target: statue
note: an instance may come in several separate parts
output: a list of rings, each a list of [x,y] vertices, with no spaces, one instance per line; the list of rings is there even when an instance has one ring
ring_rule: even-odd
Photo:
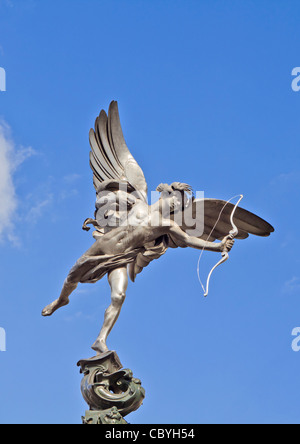
[[[192,192],[191,187],[184,183],[160,184],[157,189],[160,194],[159,200],[152,205],[148,205],[146,181],[143,172],[126,146],[120,123],[117,102],[113,101],[110,105],[108,115],[102,110],[95,123],[95,130],[91,129],[89,136],[91,148],[90,155],[90,163],[93,174],[93,183],[97,194],[95,217],[86,219],[82,229],[89,230],[88,224],[95,227],[93,234],[95,242],[82,256],[71,269],[65,281],[59,298],[43,309],[42,316],[50,316],[59,308],[69,303],[69,297],[79,283],[95,283],[107,274],[111,291],[111,303],[105,313],[104,322],[99,335],[92,347],[99,355],[109,352],[107,345],[107,338],[119,316],[126,294],[128,275],[133,282],[137,275],[153,260],[163,255],[168,248],[187,247],[218,252],[222,253],[223,257],[217,265],[228,258],[228,253],[234,245],[234,239],[245,239],[251,234],[259,236],[269,236],[274,230],[271,225],[259,217],[229,202],[215,199],[197,199],[188,197]],[[188,210],[197,223],[197,205],[202,205],[203,230],[195,229],[193,235],[189,234],[193,230],[177,215]],[[208,279],[206,293],[208,292]]]

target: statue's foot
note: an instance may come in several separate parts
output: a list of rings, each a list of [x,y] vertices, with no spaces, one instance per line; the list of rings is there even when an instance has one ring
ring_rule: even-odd
[[[69,303],[69,299],[61,300],[58,299],[53,302],[45,307],[42,312],[42,316],[49,316],[53,314],[57,309],[68,304]]]
[[[91,348],[99,354],[104,353],[109,351],[109,350],[104,340],[98,338],[94,343]]]

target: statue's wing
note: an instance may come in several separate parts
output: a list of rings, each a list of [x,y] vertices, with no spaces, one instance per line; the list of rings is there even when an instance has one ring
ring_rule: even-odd
[[[182,230],[189,234],[207,241],[221,240],[224,236],[228,235],[232,227],[230,220],[234,205],[225,201],[216,199],[190,199],[192,219],[196,222],[193,226],[185,224],[185,217],[181,217],[183,221],[181,225]],[[235,239],[245,239],[251,234],[265,237],[270,235],[275,230],[270,224],[258,216],[238,206],[234,214],[233,220],[238,229],[238,233]],[[169,236],[170,240],[169,246],[174,248],[180,246],[176,241]],[[199,228],[197,231],[197,218]]]
[[[101,111],[95,122],[95,129],[90,129],[89,137],[91,149],[90,156],[90,165],[93,172],[93,184],[97,192],[102,182],[113,181],[124,181],[129,183],[140,195],[143,200],[147,203],[147,184],[142,170],[131,154],[125,142],[120,122],[117,101],[112,101],[109,107],[108,116],[104,110]]]

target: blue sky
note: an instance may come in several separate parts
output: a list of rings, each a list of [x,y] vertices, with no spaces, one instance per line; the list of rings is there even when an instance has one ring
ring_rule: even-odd
[[[100,110],[107,109],[111,100],[118,100],[122,125],[127,144],[144,171],[150,191],[162,182],[182,181],[191,184],[195,190],[204,190],[205,196],[226,199],[243,192],[242,206],[268,220],[277,230],[268,238],[250,238],[236,243],[227,262],[213,274],[208,298],[204,300],[197,276],[198,251],[189,249],[172,250],[148,267],[129,288],[121,315],[109,338],[108,345],[117,351],[124,366],[132,369],[147,391],[144,405],[126,419],[132,423],[299,423],[300,355],[292,350],[292,330],[300,325],[299,297],[300,285],[298,229],[300,186],[299,145],[300,92],[291,90],[292,69],[299,66],[300,6],[298,1],[185,1],[126,1],[76,0],[70,1],[0,0],[0,66],[6,70],[6,92],[0,92],[0,266],[0,327],[6,330],[6,352],[0,352],[0,423],[79,423],[87,407],[81,396],[77,360],[92,356],[91,345],[98,334],[109,299],[109,288],[106,278],[96,284],[79,286],[69,304],[49,318],[41,318],[41,309],[58,296],[69,269],[93,241],[91,234],[81,230],[82,221],[93,215],[95,198],[88,158],[88,132]],[[216,254],[204,253],[200,271],[204,280],[210,268],[220,257]]]

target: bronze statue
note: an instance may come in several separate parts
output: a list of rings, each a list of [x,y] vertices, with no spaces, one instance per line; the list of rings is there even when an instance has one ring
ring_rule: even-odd
[[[106,311],[102,328],[98,337],[92,347],[98,354],[108,352],[107,338],[118,317],[126,295],[128,276],[134,281],[138,273],[153,260],[164,254],[168,248],[187,247],[218,252],[222,252],[225,261],[234,243],[234,238],[245,239],[250,234],[261,236],[269,236],[274,230],[271,225],[259,217],[230,203],[215,199],[196,199],[189,196],[193,190],[187,184],[176,182],[170,185],[160,184],[157,189],[160,194],[159,200],[152,205],[148,205],[147,196],[147,185],[143,172],[127,148],[123,135],[120,123],[117,102],[113,101],[110,105],[108,115],[102,110],[95,123],[95,130],[91,129],[89,137],[91,146],[90,163],[93,173],[93,181],[97,196],[95,217],[84,222],[83,229],[88,230],[91,223],[95,228],[93,235],[96,241],[76,263],[70,271],[65,281],[59,298],[43,309],[42,316],[49,316],[59,308],[69,303],[69,297],[79,283],[95,283],[107,274],[111,290],[111,304]],[[188,226],[185,219],[181,214],[189,210],[195,225],[198,217],[203,218],[201,230],[194,226]],[[197,215],[199,204],[203,210]]]

